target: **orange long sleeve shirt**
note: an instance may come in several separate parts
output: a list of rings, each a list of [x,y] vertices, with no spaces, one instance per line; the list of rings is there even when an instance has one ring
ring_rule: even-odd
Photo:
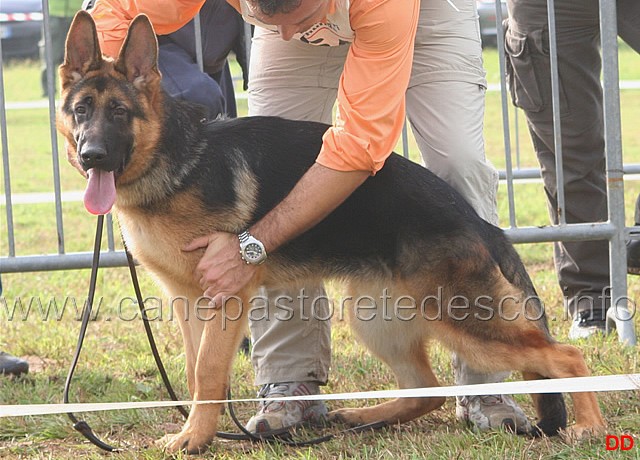
[[[338,108],[335,124],[325,133],[317,162],[331,169],[342,171],[370,171],[374,173],[380,169],[391,152],[401,132],[405,116],[405,94],[412,67],[414,41],[418,21],[420,0],[350,0],[349,19],[354,36],[339,83],[337,100]],[[149,17],[158,35],[170,34],[189,22],[203,4],[205,0],[97,0],[91,13],[96,23],[103,53],[110,56],[117,56],[131,20],[139,13],[145,13]],[[226,0],[240,12],[239,0]]]

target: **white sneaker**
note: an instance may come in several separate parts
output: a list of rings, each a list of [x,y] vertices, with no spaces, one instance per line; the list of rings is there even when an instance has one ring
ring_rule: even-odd
[[[321,424],[326,421],[327,409],[323,401],[276,401],[262,401],[260,409],[248,422],[245,428],[250,432],[264,436],[271,436],[284,433],[293,427],[305,424]],[[277,383],[262,385],[257,397],[266,398],[319,394],[319,385],[314,382],[287,382],[285,383]]]
[[[507,395],[485,395],[481,396],[465,396],[456,398],[456,415],[457,419],[471,426],[474,430],[481,431],[486,431],[500,429],[504,429],[516,433],[527,433],[531,431],[531,425],[528,419],[522,410],[513,399],[513,398]]]
[[[594,319],[592,312],[587,310],[576,313],[571,325],[568,336],[570,340],[584,339],[598,333],[606,334],[606,320],[602,319]]]

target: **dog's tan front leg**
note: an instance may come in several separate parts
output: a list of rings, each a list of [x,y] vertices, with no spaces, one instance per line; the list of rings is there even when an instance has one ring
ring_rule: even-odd
[[[243,313],[241,303],[235,302],[228,302],[223,309],[208,310],[195,366],[195,382],[194,401],[215,400],[221,400],[226,399],[226,391],[232,364],[246,325],[246,317]],[[165,437],[161,441],[166,441],[165,449],[170,452],[185,450],[189,453],[198,453],[204,450],[211,442],[215,436],[218,417],[222,408],[220,404],[201,404],[192,406],[188,419],[180,433]]]
[[[182,335],[186,360],[185,364],[188,389],[191,398],[195,398],[195,367],[205,324],[204,318],[199,314],[197,308],[200,294],[196,293],[184,301],[182,296],[175,294],[170,298],[174,299],[171,304],[172,310],[177,316]]]

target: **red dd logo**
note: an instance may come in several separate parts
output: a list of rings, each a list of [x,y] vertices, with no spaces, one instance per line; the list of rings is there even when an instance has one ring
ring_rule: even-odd
[[[631,450],[634,446],[634,438],[630,435],[624,434],[620,436],[612,435],[606,435],[606,450],[610,451],[617,450],[623,451],[627,451]]]

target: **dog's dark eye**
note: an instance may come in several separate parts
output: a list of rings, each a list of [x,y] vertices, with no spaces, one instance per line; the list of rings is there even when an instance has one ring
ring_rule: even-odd
[[[118,106],[113,109],[113,113],[114,117],[121,118],[126,116],[127,114],[127,110],[125,107],[121,106]]]
[[[88,96],[83,99],[81,103],[77,104],[75,108],[75,113],[79,115],[82,115],[87,113],[88,107],[92,105],[94,99],[90,96]]]

